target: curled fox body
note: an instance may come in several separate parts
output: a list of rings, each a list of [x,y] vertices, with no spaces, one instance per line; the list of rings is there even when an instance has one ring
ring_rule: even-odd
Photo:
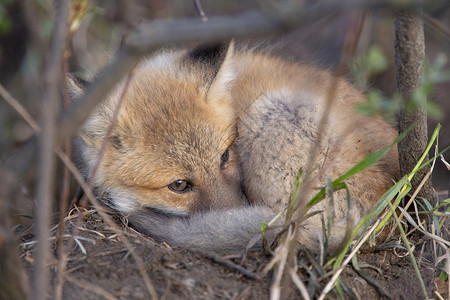
[[[314,67],[290,63],[267,55],[244,51],[235,51],[231,47],[205,47],[192,50],[169,51],[160,53],[138,65],[129,81],[120,83],[95,110],[80,131],[80,145],[87,178],[96,164],[103,141],[108,138],[94,181],[98,195],[112,207],[128,218],[131,224],[140,230],[172,245],[209,251],[228,252],[244,249],[251,237],[260,232],[260,223],[269,221],[287,206],[299,167],[307,167],[314,144],[319,143],[317,154],[312,162],[312,187],[324,186],[327,176],[335,179],[368,155],[392,143],[397,133],[382,119],[365,117],[355,113],[354,105],[364,101],[364,96],[346,81]],[[335,248],[344,237],[349,218],[358,221],[375,203],[399,175],[396,149],[392,149],[379,162],[346,181],[352,196],[352,209],[348,209],[346,194],[339,191],[334,194],[335,225],[330,233],[330,245]],[[297,241],[315,251],[322,231],[320,213],[300,223],[297,232]],[[328,215],[330,206],[327,201],[322,201],[312,209]],[[320,119],[328,106],[328,117],[322,133],[318,132]],[[312,190],[301,198],[309,200],[317,191]],[[73,84],[71,93],[83,92],[80,88]],[[122,100],[122,105],[114,121],[114,111]],[[115,122],[108,137],[109,126]]]

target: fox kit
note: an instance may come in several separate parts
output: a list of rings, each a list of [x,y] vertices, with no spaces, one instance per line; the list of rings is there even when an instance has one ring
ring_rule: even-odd
[[[234,51],[232,44],[227,47],[220,46],[202,47],[191,50],[168,51],[160,53],[139,64],[130,80],[121,82],[93,112],[80,131],[80,145],[87,179],[98,162],[98,170],[93,180],[99,196],[109,205],[128,218],[131,224],[143,232],[176,246],[224,253],[244,249],[251,237],[260,232],[260,223],[269,221],[285,207],[290,197],[298,170],[309,164],[309,155],[316,143],[321,143],[313,164],[313,187],[324,186],[327,175],[335,179],[368,155],[392,143],[396,136],[395,131],[381,119],[356,115],[354,105],[364,101],[364,96],[342,78],[335,78],[325,71],[312,67],[291,63],[266,55],[245,51]],[[368,211],[399,175],[396,149],[392,149],[376,164],[346,181],[352,195],[352,209],[348,210],[346,193],[337,192],[334,196],[335,224],[330,234],[330,245],[335,248],[344,237],[348,221],[348,211],[356,222]],[[315,251],[322,231],[320,214],[329,214],[327,200],[312,208],[320,213],[302,222],[297,230],[297,241]],[[337,84],[333,94],[327,122],[320,141],[318,129],[332,85],[336,79]],[[102,160],[98,161],[99,152],[106,137],[107,141]],[[71,89],[73,94],[83,93],[73,80]],[[122,100],[122,105],[114,121],[114,112]],[[302,199],[310,199],[317,191],[313,190]]]

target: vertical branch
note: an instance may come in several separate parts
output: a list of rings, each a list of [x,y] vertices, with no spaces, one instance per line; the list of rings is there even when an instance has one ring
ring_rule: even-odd
[[[404,109],[406,101],[410,100],[415,90],[420,84],[424,71],[425,46],[422,15],[422,11],[418,10],[416,13],[403,11],[396,12],[395,21],[395,51],[396,49],[395,59],[397,71],[397,81],[398,89],[402,96],[403,100],[403,108],[399,114],[399,132],[401,133],[414,124],[414,129],[398,144],[399,154],[400,170],[402,176],[411,172],[418,160],[424,152],[427,145],[427,117],[424,105],[420,107],[415,111],[410,113]],[[416,189],[426,174],[430,170],[428,166],[417,173],[412,180],[413,189]],[[419,196],[431,199],[432,195],[431,177],[425,184],[419,193]]]
[[[57,277],[57,283],[55,286],[55,299],[62,299],[63,275],[67,260],[67,255],[65,251],[64,243],[62,238],[65,226],[64,221],[67,211],[69,203],[70,191],[70,171],[67,165],[63,164],[63,170],[62,185],[59,203],[59,217],[58,228],[56,233],[57,239],[58,254]],[[69,67],[69,60],[71,53],[69,49],[65,46],[62,70],[63,86],[63,99],[62,108],[67,109],[70,105],[71,101],[68,89],[67,78]],[[68,157],[71,157],[71,145],[70,140],[68,137],[64,142],[63,146],[64,152]],[[72,31],[67,35],[67,40],[71,40],[72,36]]]
[[[48,244],[50,220],[50,212],[53,201],[54,183],[54,170],[55,158],[53,152],[55,141],[55,135],[56,131],[55,127],[57,110],[59,97],[59,82],[61,75],[61,66],[66,38],[69,10],[69,1],[60,0],[56,2],[57,8],[57,13],[53,31],[50,50],[48,54],[43,76],[44,84],[42,99],[41,126],[42,132],[39,143],[39,176],[37,186],[37,203],[38,237],[37,256],[33,282],[33,288],[32,299],[47,299],[48,274],[47,265],[49,254]]]

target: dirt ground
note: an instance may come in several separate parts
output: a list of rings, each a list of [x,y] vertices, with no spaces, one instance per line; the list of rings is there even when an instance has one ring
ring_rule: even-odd
[[[241,265],[242,254],[219,257],[212,254],[193,253],[182,249],[173,249],[165,243],[157,243],[150,238],[122,225],[121,229],[137,254],[143,260],[143,267],[160,299],[268,299],[272,275],[270,272],[262,278],[250,278],[258,275],[270,260],[269,255],[257,252],[249,252]],[[75,218],[66,221],[64,240],[65,248],[64,253],[68,253],[62,286],[57,280],[58,260],[56,239],[50,240],[55,256],[50,266],[51,278],[49,293],[55,299],[55,289],[62,288],[62,299],[149,299],[149,293],[135,260],[124,243],[95,212],[89,212],[80,220]],[[380,287],[378,291],[350,266],[346,267],[340,278],[354,295],[345,294],[345,298],[364,299],[424,299],[420,285],[409,258],[397,255],[391,250],[375,252],[361,253],[357,256],[362,271],[376,282]],[[305,283],[313,299],[318,296],[330,277],[317,278],[317,261],[301,251],[298,258],[299,268],[298,275]],[[426,260],[426,256],[418,245],[416,253],[422,275],[430,298],[438,299],[434,293],[438,291],[444,300],[449,298],[445,293],[446,285],[437,278],[433,263]],[[28,273],[31,277],[35,258],[35,248],[34,239],[30,229],[18,229],[21,243],[22,258]],[[300,294],[289,280],[285,280],[282,289],[284,299],[301,299]],[[335,291],[328,295],[329,299],[339,298]]]

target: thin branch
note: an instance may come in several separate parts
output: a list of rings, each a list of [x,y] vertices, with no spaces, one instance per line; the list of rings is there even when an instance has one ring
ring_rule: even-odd
[[[376,228],[380,221],[381,220],[377,220],[375,224],[371,227],[371,229],[367,231],[361,240],[354,248],[344,261],[343,261],[341,265],[336,271],[333,276],[327,284],[323,290],[321,294],[318,299],[321,300],[325,299],[326,295],[331,291],[338,279],[338,278],[346,266],[359,250],[362,245],[363,245],[370,235]]]
[[[189,249],[190,252],[202,255],[203,256],[208,258],[213,261],[223,265],[231,269],[233,269],[241,273],[249,278],[258,280],[262,279],[258,275],[251,271],[246,269],[240,265],[236,264],[229,260],[223,258],[219,256],[212,252],[205,252],[194,249]]]
[[[112,63],[104,68],[99,74],[94,83],[88,86],[83,96],[72,104],[68,111],[62,113],[60,119],[59,128],[56,139],[59,146],[68,136],[69,138],[87,118],[92,110],[103,100],[112,87],[120,81],[136,64],[144,53],[139,54],[135,52],[122,49],[115,57]]]
[[[198,13],[201,17],[203,22],[209,21],[208,20],[208,18],[204,12],[204,11],[200,2],[200,0],[193,0],[195,7]]]
[[[94,293],[106,299],[111,300],[117,300],[117,298],[115,297],[106,290],[97,285],[92,284],[86,281],[81,281],[69,275],[65,274],[64,277],[67,281],[75,285],[80,288]]]
[[[303,282],[304,281],[301,281],[296,272],[298,266],[294,266],[296,267],[291,268],[290,267],[288,272],[291,278],[291,279],[298,289],[300,293],[304,300],[309,300],[311,299],[308,293],[308,291],[306,287]]]
[[[112,120],[107,129],[96,158],[96,162],[90,172],[89,177],[89,185],[92,189],[95,182],[95,177],[102,160],[106,151],[107,146],[114,128],[115,128],[117,121],[118,116],[122,106],[132,78],[134,74],[134,69],[131,69],[128,75],[127,75],[125,83],[122,89],[120,97],[117,103],[113,113]]]
[[[40,133],[40,128],[38,124],[28,112],[22,105],[22,104],[15,99],[0,83],[0,94],[8,103],[25,121],[36,133]]]
[[[57,3],[58,10],[53,32],[50,51],[49,51],[44,72],[44,88],[42,98],[42,106],[41,123],[42,133],[39,145],[39,169],[40,173],[38,177],[37,190],[37,225],[38,235],[37,256],[34,277],[34,283],[32,297],[34,299],[47,299],[48,275],[47,263],[50,253],[47,241],[49,236],[49,231],[51,215],[51,207],[53,203],[54,173],[55,158],[53,151],[55,143],[55,138],[56,131],[55,127],[58,103],[59,82],[61,71],[61,65],[67,32],[69,12],[69,2],[62,0]]]
[[[70,189],[70,183],[71,175],[68,168],[65,164],[63,167],[63,175],[61,192],[59,202],[60,209],[59,214],[59,220],[57,234],[58,260],[57,269],[58,267],[57,282],[55,288],[54,296],[56,300],[60,300],[63,299],[62,293],[63,291],[63,285],[64,281],[63,276],[66,266],[68,256],[64,248],[64,244],[61,237],[63,235],[65,215],[69,205]],[[66,108],[70,105],[71,101],[68,89],[67,81],[67,77],[69,66],[69,59],[71,55],[71,51],[67,48],[64,53],[63,70],[63,82],[64,82],[62,106]],[[67,156],[71,157],[71,144],[70,139],[67,139],[63,145],[64,151]],[[71,40],[72,36],[70,29],[68,39]]]
[[[280,299],[282,286],[281,283],[285,270],[285,268],[289,269],[289,266],[286,267],[288,260],[293,258],[293,255],[290,256],[292,245],[296,235],[296,229],[294,225],[290,225],[288,229],[284,240],[275,250],[275,255],[272,259],[271,263],[277,262],[277,266],[275,269],[272,281],[273,281],[270,287],[270,298],[274,300]],[[267,271],[269,264],[264,268],[263,273]]]

